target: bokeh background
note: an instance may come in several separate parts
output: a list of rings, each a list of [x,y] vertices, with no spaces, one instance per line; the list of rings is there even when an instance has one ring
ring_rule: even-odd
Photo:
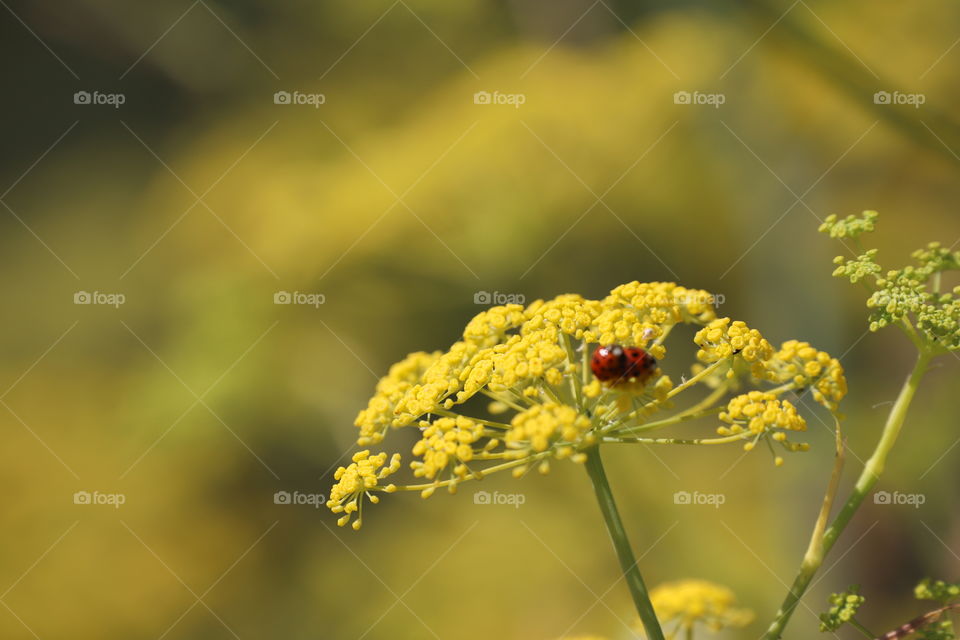
[[[2,521],[0,637],[9,638],[550,638],[587,633],[629,638],[633,614],[583,471],[559,464],[548,477],[491,478],[485,489],[524,493],[522,508],[475,505],[469,495],[391,496],[369,512],[363,531],[340,530],[326,509],[274,503],[275,492],[327,493],[334,468],[354,449],[352,421],[389,365],[412,350],[444,348],[457,338],[484,290],[536,298],[572,291],[597,297],[630,280],[673,280],[724,295],[723,314],[748,320],[774,342],[802,338],[842,358],[850,379],[847,487],[871,448],[913,355],[897,332],[865,335],[864,292],[831,278],[831,258],[844,249],[815,232],[825,216],[880,209],[882,226],[870,240],[893,267],[926,241],[958,242],[960,6],[940,1],[629,2],[612,0],[320,3],[204,0],[162,3],[81,0],[34,3],[3,0],[4,112],[0,216],[5,310],[0,359]],[[608,452],[610,473],[650,584],[693,575],[728,584],[759,619],[738,637],[758,637],[779,603],[802,555],[829,471],[833,435],[809,407],[813,450],[776,469],[763,451],[622,448]],[[922,507],[867,504],[840,541],[787,637],[811,637],[828,592],[859,582],[870,601],[863,619],[880,633],[921,612],[909,589],[921,576],[957,577],[959,556],[956,360],[944,358],[920,393],[881,488],[925,495]],[[674,505],[677,490],[724,493],[721,509]],[[324,295],[322,306],[273,304],[279,291]],[[77,491],[124,496],[120,507],[73,503]],[[79,291],[124,295],[121,306],[73,303]],[[876,91],[923,95],[920,106],[874,103]],[[324,96],[321,105],[275,103],[277,91]],[[74,103],[79,92],[123,95],[123,105]],[[676,103],[674,93],[722,96],[722,105]],[[486,91],[523,104],[477,104],[474,93]],[[664,367],[678,376],[690,366],[682,351]],[[691,426],[691,434],[712,431],[710,421]]]

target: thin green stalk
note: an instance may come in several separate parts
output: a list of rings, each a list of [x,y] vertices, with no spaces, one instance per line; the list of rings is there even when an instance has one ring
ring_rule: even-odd
[[[715,407],[692,413],[686,412],[679,414],[653,422],[644,423],[634,426],[622,427],[620,423],[616,423],[609,427],[605,427],[601,432],[605,434],[615,430],[617,435],[628,435],[640,431],[647,431],[661,428],[667,426],[701,418],[711,414],[720,413],[723,409],[719,407]]]
[[[603,438],[601,442],[611,443],[648,444],[677,445],[718,445],[727,444],[752,438],[755,434],[748,431],[738,434],[716,438],[700,438],[694,439],[672,438],[652,438],[608,436]]]
[[[889,414],[879,442],[857,481],[851,494],[830,526],[824,533],[817,553],[807,553],[788,593],[762,640],[778,640],[797,605],[822,564],[823,560],[873,487],[884,470],[887,456],[895,444],[908,410],[932,357],[928,351],[921,351],[910,375],[904,384],[894,405]]]
[[[587,451],[586,469],[591,479],[604,520],[616,551],[621,568],[649,640],[664,640],[664,636],[655,613],[613,496],[601,459],[598,445]]]

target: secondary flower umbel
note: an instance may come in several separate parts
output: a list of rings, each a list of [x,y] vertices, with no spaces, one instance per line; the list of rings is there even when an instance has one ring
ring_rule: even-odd
[[[695,625],[700,624],[713,631],[719,631],[725,628],[737,628],[745,626],[753,620],[753,612],[737,606],[734,593],[728,588],[705,580],[687,579],[662,584],[651,590],[651,600],[658,617],[668,630],[673,625],[672,632],[667,632],[667,638],[690,636]]]
[[[552,460],[584,461],[586,451],[602,443],[715,444],[738,442],[748,450],[761,438],[782,444],[788,451],[803,451],[806,445],[787,442],[787,432],[803,431],[805,423],[783,394],[811,389],[814,399],[833,411],[847,390],[841,365],[827,354],[797,341],[786,342],[778,352],[759,332],[740,321],[716,317],[713,294],[665,282],[631,283],[619,286],[603,299],[591,300],[572,294],[524,305],[493,306],[468,322],[461,339],[444,352],[416,352],[396,364],[377,385],[376,393],[356,419],[361,447],[379,444],[391,430],[419,429],[409,465],[420,484],[382,486],[381,480],[400,468],[399,456],[361,452],[351,465],[338,469],[328,505],[345,525],[356,511],[355,529],[364,498],[376,503],[377,493],[416,489],[426,498],[442,486],[454,493],[459,484],[505,469],[520,477],[534,468],[546,474]],[[592,373],[589,360],[597,344],[640,348],[657,360],[631,380],[600,381]],[[652,438],[646,433],[710,414],[724,422],[718,437],[694,439]],[[670,363],[665,342],[685,325],[694,326],[698,363]],[[677,396],[698,389],[704,390],[698,398],[676,410]],[[725,396],[734,391],[742,394],[724,404]],[[666,370],[682,381],[676,385]]]

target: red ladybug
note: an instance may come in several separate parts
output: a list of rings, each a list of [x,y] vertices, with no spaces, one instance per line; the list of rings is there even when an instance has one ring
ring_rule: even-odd
[[[643,383],[653,374],[657,366],[656,360],[642,348],[636,347],[623,347],[615,345],[601,345],[595,350],[591,359],[591,369],[596,378],[603,382],[610,382],[614,384],[629,381],[632,377]]]

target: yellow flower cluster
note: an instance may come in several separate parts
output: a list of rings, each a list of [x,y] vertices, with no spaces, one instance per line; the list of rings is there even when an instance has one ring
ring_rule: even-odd
[[[350,465],[346,467],[339,467],[333,476],[337,483],[331,488],[330,497],[326,504],[335,513],[345,514],[338,520],[338,526],[343,526],[350,521],[353,513],[357,512],[357,518],[351,526],[356,530],[362,526],[362,500],[365,496],[375,505],[380,499],[370,491],[379,490],[392,493],[395,489],[394,485],[379,486],[379,481],[400,469],[401,454],[393,454],[388,465],[384,466],[387,462],[387,453],[382,453],[371,456],[367,449],[354,454]]]
[[[711,322],[696,334],[694,341],[700,348],[697,354],[698,359],[707,363],[712,363],[738,356],[752,365],[756,376],[761,378],[763,370],[762,363],[774,355],[774,348],[756,329],[751,329],[742,321],[731,322],[730,318],[721,318]]]
[[[566,294],[549,301],[538,300],[528,305],[526,313],[527,319],[520,332],[534,332],[549,326],[555,327],[565,334],[579,340],[590,342],[595,342],[595,333],[591,330],[596,320],[604,310],[603,302],[592,300],[587,300],[576,294]]]
[[[696,579],[686,579],[659,585],[650,591],[650,597],[658,618],[665,624],[676,622],[677,632],[690,630],[699,622],[712,631],[719,631],[725,628],[740,628],[749,624],[753,619],[753,614],[750,610],[737,607],[734,593],[728,588],[708,581]]]
[[[792,451],[805,451],[810,447],[804,443],[797,444],[787,441],[787,431],[805,431],[807,427],[806,421],[797,412],[796,408],[788,401],[778,399],[776,395],[759,391],[751,391],[737,396],[730,400],[725,411],[719,414],[719,418],[732,426],[722,426],[717,429],[718,434],[724,436],[742,436],[749,439],[744,445],[744,450],[749,451],[753,449],[758,439],[768,435],[775,441]],[[779,467],[784,461],[779,456],[774,460]]]
[[[609,308],[598,316],[587,334],[596,342],[602,344],[615,344],[637,346],[647,348],[650,342],[663,334],[663,330],[660,325],[650,323],[645,320],[641,311],[630,308]],[[659,359],[665,357],[665,350],[662,345],[656,345],[649,350],[652,356]]]
[[[472,445],[484,435],[484,426],[463,416],[439,418],[433,421],[421,421],[422,435],[421,440],[416,443],[413,449],[413,455],[423,458],[410,463],[415,476],[433,479],[449,465],[453,465],[453,472],[456,478],[464,479],[469,473],[466,463],[472,460],[475,452]]]
[[[425,371],[440,358],[441,352],[428,353],[418,352],[409,355],[403,360],[393,365],[386,376],[378,382],[375,394],[368,404],[367,409],[361,410],[354,423],[360,428],[359,445],[364,446],[381,442],[388,428],[395,423],[395,408],[397,404],[413,386],[420,381]]]
[[[717,299],[714,295],[706,291],[689,289],[667,282],[642,283],[634,282],[615,287],[605,301],[610,306],[621,306],[642,312],[642,322],[650,324],[679,324],[684,323],[705,324],[716,318],[713,306]]]
[[[836,411],[839,403],[847,393],[847,385],[843,368],[839,361],[825,352],[811,347],[809,343],[791,340],[783,343],[780,349],[766,365],[768,379],[778,382],[792,382],[796,388],[812,388],[815,401],[832,411]]]
[[[542,378],[551,384],[560,384],[564,371],[560,365],[572,366],[561,333],[586,343],[615,343],[646,347],[677,323],[693,322],[701,324],[716,317],[710,304],[715,298],[707,291],[686,289],[673,283],[633,283],[616,287],[603,301],[587,300],[577,295],[562,295],[550,301],[535,301],[525,308],[516,304],[495,307],[480,313],[467,324],[462,342],[456,342],[447,353],[416,353],[394,366],[378,385],[376,394],[354,422],[360,429],[359,445],[363,446],[381,441],[388,427],[406,426],[441,407],[447,409],[464,402],[486,386],[508,388]],[[648,347],[654,357],[663,359],[666,350],[659,343]]]
[[[503,339],[507,332],[520,326],[527,318],[524,307],[518,304],[511,304],[502,306],[495,306],[475,316],[468,324],[463,333],[464,341],[482,347],[488,347],[500,343]]]
[[[556,327],[549,326],[544,329],[512,336],[504,344],[494,347],[488,359],[483,362],[489,370],[489,376],[486,380],[495,389],[499,390],[512,388],[520,385],[533,384],[540,379],[544,379],[551,384],[558,384],[562,379],[562,371],[558,368],[567,361],[567,353],[560,343],[560,333]]]
[[[355,419],[361,447],[380,442],[391,428],[420,428],[410,467],[423,484],[401,485],[394,489],[417,490],[426,498],[442,485],[454,492],[460,482],[507,469],[520,476],[534,465],[546,472],[552,459],[584,460],[586,450],[603,442],[644,442],[644,431],[682,421],[682,415],[652,421],[650,416],[673,409],[675,395],[698,386],[714,389],[692,409],[704,415],[742,384],[781,383],[767,395],[757,391],[734,399],[721,416],[728,424],[711,443],[744,442],[749,450],[760,438],[769,438],[794,451],[805,446],[786,442],[786,432],[805,426],[790,403],[778,401],[776,395],[795,388],[812,386],[816,398],[834,408],[846,389],[840,364],[802,342],[785,343],[779,354],[757,331],[738,321],[716,317],[714,295],[667,282],[631,283],[620,285],[599,301],[569,294],[530,303],[494,306],[476,315],[465,327],[462,337],[445,352],[410,354],[378,382],[375,395]],[[377,485],[380,479],[397,470],[396,456],[385,468],[387,454],[362,454],[348,467],[339,470],[329,504],[347,523],[366,497],[376,503],[374,493],[393,489]],[[600,344],[642,348],[659,362],[651,374],[627,383],[602,382],[591,373],[590,354]],[[695,325],[699,360],[707,365],[676,386],[662,368],[666,355],[665,340],[683,324]],[[473,414],[485,406],[487,415]]]
[[[418,384],[413,385],[398,400],[394,408],[395,419],[392,426],[399,427],[410,425],[416,419],[441,407],[449,410],[455,403],[450,396],[461,390],[467,367],[481,349],[477,345],[467,342],[457,342],[424,371]]]
[[[577,462],[582,462],[586,459],[583,453],[577,453],[578,448],[594,443],[594,435],[588,431],[592,425],[591,420],[570,406],[548,402],[541,405],[536,405],[516,415],[511,422],[512,428],[505,435],[506,446],[511,450],[507,457],[514,458],[521,458],[546,451],[551,447],[555,447],[555,457],[559,459],[571,457]],[[521,475],[526,468],[518,467],[517,475]],[[542,467],[545,471],[549,467]]]

